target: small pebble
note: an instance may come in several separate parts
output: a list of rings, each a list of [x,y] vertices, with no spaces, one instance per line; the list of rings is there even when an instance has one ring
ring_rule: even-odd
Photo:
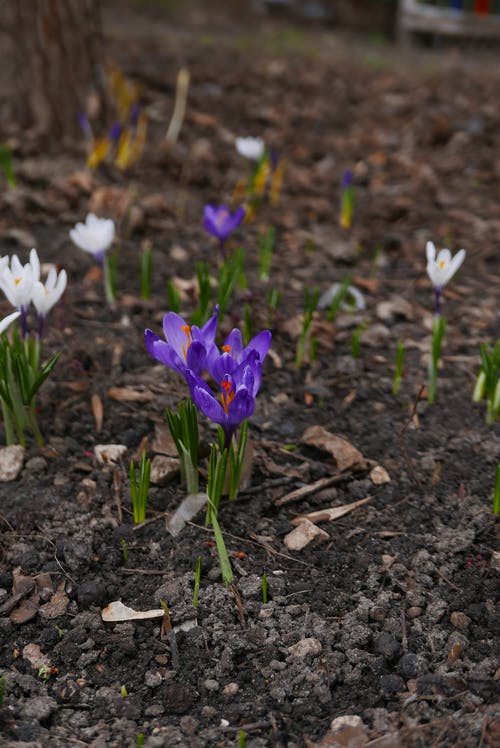
[[[453,626],[458,629],[462,631],[466,631],[469,627],[471,623],[471,619],[467,615],[462,612],[458,611],[453,611],[450,616],[450,621]]]
[[[150,688],[155,688],[162,683],[162,677],[160,673],[156,671],[147,671],[145,674],[144,681],[145,685]]]
[[[209,691],[214,692],[218,691],[220,686],[218,681],[214,679],[206,679],[203,683],[204,688]]]
[[[422,608],[418,606],[413,606],[408,609],[406,614],[408,618],[413,619],[420,617],[422,614]]]
[[[237,694],[239,690],[239,685],[235,682],[231,682],[224,687],[223,691],[223,695],[229,697],[233,696]]]
[[[304,658],[308,656],[317,656],[322,650],[322,646],[319,640],[311,637],[303,639],[288,648],[288,650],[291,656],[299,658]]]
[[[391,696],[401,692],[405,691],[406,687],[404,680],[398,675],[394,674],[385,674],[380,679],[380,689],[384,695]]]
[[[406,680],[420,676],[428,672],[428,667],[425,658],[417,654],[409,652],[403,655],[400,660],[398,668],[400,673]]]
[[[393,636],[386,632],[382,632],[375,641],[375,651],[383,656],[385,660],[391,661],[400,655],[401,651],[401,647],[398,641]]]
[[[32,472],[37,473],[44,472],[47,468],[47,462],[45,458],[41,456],[35,456],[27,461],[25,465],[25,469]]]

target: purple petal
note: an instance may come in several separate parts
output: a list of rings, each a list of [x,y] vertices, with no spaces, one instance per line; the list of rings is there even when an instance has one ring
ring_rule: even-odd
[[[238,366],[234,358],[227,353],[220,354],[211,361],[212,366],[209,372],[213,379],[219,384],[223,379],[225,375],[229,375],[233,376]]]
[[[184,319],[176,313],[172,312],[168,312],[163,319],[163,328],[166,340],[174,349],[179,355],[182,355],[182,347],[188,343],[188,339],[183,327],[188,327]]]
[[[192,398],[197,408],[206,416],[216,423],[223,425],[227,422],[226,415],[223,408],[213,395],[200,386],[195,386],[191,388]]]
[[[194,341],[187,350],[186,361],[186,367],[196,373],[194,374],[200,374],[204,366],[206,359],[206,349],[202,342],[198,341]]]
[[[236,392],[235,396],[229,407],[228,412],[227,420],[229,424],[235,426],[251,416],[255,407],[255,400],[245,387]]]
[[[201,334],[204,342],[207,347],[214,343],[217,329],[218,319],[220,308],[218,304],[216,306],[214,315],[209,319],[201,329]]]
[[[243,352],[242,360],[251,350],[255,350],[258,354],[261,362],[264,360],[268,352],[272,338],[272,333],[268,330],[264,330],[257,334],[248,344]]]
[[[241,333],[239,329],[234,328],[229,334],[225,341],[223,348],[227,346],[230,350],[229,349],[229,353],[238,361],[243,348],[243,342]]]
[[[159,361],[161,363],[175,370],[184,375],[186,367],[184,363],[171,346],[149,329],[144,332],[146,348],[152,357]]]

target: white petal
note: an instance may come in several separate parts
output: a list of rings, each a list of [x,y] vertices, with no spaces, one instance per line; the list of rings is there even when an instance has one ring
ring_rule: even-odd
[[[40,264],[38,256],[36,249],[33,248],[30,252],[30,257],[29,264],[30,264],[34,280],[37,281],[40,279]]]
[[[436,254],[436,251],[434,243],[432,241],[428,241],[426,245],[426,254],[428,263],[433,262],[434,262]]]
[[[465,249],[460,249],[451,261],[450,266],[450,272],[451,270],[450,279],[454,275],[461,265],[465,259],[466,253]]]
[[[4,332],[12,322],[20,316],[20,311],[16,311],[8,315],[2,320],[0,322],[0,334]]]

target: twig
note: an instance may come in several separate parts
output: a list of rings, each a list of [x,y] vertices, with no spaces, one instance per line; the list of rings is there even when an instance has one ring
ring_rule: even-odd
[[[12,525],[10,523],[5,517],[4,515],[0,513],[0,520],[1,520],[7,525],[11,532],[15,533],[16,532]]]
[[[176,640],[175,633],[172,626],[170,615],[168,608],[164,601],[160,600],[162,606],[164,611],[164,617],[163,617],[160,635],[161,639],[167,636],[169,642],[173,666],[176,671],[179,667],[179,655]]]
[[[405,433],[415,414],[423,392],[425,388],[425,384],[422,384],[415,400],[411,411],[409,417],[398,434],[398,446],[407,466],[409,473],[416,484],[420,487],[421,483],[416,474],[410,457],[409,456],[404,443],[404,439]]]
[[[126,568],[122,567],[118,570],[123,573],[128,574],[151,575],[163,575],[167,574],[167,569],[161,570],[138,569]]]
[[[303,486],[281,497],[277,498],[274,502],[275,506],[281,506],[285,504],[299,500],[319,490],[345,480],[353,474],[350,470],[336,475],[320,479],[311,484]]]
[[[123,520],[123,515],[121,503],[121,476],[118,467],[115,466],[113,472],[113,490],[114,498],[117,510],[118,522],[121,524]]]
[[[68,579],[77,587],[77,583],[71,576],[64,568],[59,560],[57,556],[57,547],[54,542],[41,531],[39,537],[42,537],[47,542],[51,545],[54,550],[54,554],[53,558],[59,567],[63,575]],[[40,530],[40,528],[37,529]]]
[[[298,563],[312,569],[312,565],[281,552],[277,551],[267,544],[254,540],[237,536],[224,531],[223,535],[236,541],[246,543],[260,547],[267,551],[273,555],[282,557],[295,563]],[[188,524],[198,529],[208,533],[212,533],[211,528],[201,526],[189,521]]]
[[[188,93],[190,80],[190,76],[189,71],[185,68],[180,68],[177,78],[176,94],[173,114],[165,137],[168,143],[176,144],[182,126],[185,114]]]
[[[457,591],[461,591],[461,588],[452,582],[438,569],[436,569],[436,572],[441,579],[446,583],[453,589]]]
[[[234,596],[238,610],[241,625],[244,626],[245,620],[245,612],[244,608],[243,603],[240,596],[235,584],[233,582],[229,588]]]

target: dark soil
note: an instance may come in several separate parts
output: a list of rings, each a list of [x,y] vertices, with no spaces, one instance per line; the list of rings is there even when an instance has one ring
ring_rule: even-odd
[[[83,152],[43,154],[5,121],[1,139],[12,143],[18,188],[0,195],[0,254],[26,254],[35,245],[42,259],[66,268],[71,282],[47,330],[46,353],[62,350],[61,360],[41,393],[39,417],[46,447],[28,446],[18,479],[0,484],[0,662],[6,685],[0,723],[3,746],[133,746],[142,732],[147,746],[232,746],[244,730],[247,746],[495,746],[500,739],[496,597],[500,563],[491,501],[500,448],[500,429],[484,424],[485,405],[471,403],[481,341],[499,338],[500,146],[499,77],[487,52],[401,50],[364,39],[250,19],[241,31],[218,15],[209,22],[202,12],[173,29],[169,15],[147,7],[105,17],[110,54],[126,75],[139,81],[150,118],[148,144],[141,162],[124,174],[109,166],[85,177]],[[193,279],[196,260],[218,265],[213,246],[200,225],[204,203],[226,201],[249,167],[232,146],[235,135],[258,134],[288,162],[280,205],[265,204],[234,238],[246,249],[247,290],[239,289],[220,327],[243,326],[245,303],[250,305],[253,331],[270,325],[274,339],[250,428],[255,454],[251,485],[219,513],[245,614],[221,582],[215,546],[201,514],[174,539],[164,525],[185,494],[178,478],[150,490],[147,523],[133,527],[127,466],[145,447],[152,458],[161,451],[165,411],[188,393],[182,379],[149,357],[142,342],[145,327],[161,330],[168,278]],[[428,405],[425,389],[433,294],[425,272],[425,240],[467,251],[466,261],[445,292],[444,314],[448,321],[436,404]],[[91,209],[117,220],[120,236],[117,306],[108,310],[90,258],[71,245],[67,231]],[[340,314],[332,324],[321,311],[315,316],[316,356],[296,370],[294,361],[305,287],[325,290],[349,274],[366,299],[365,311]],[[369,497],[370,501],[335,521],[320,523],[329,537],[292,552],[283,543],[296,515]],[[305,429],[316,424],[344,438],[369,461],[342,474],[326,451],[300,443]],[[172,109],[177,69],[184,63],[192,74],[188,113],[177,147],[168,151],[162,142]],[[168,604],[176,636],[165,635],[157,621],[104,623],[100,609],[117,599],[139,611]],[[345,168],[354,170],[356,205],[352,230],[339,228],[340,180]],[[275,225],[277,242],[269,285],[258,281],[258,232]],[[139,299],[138,251],[144,239],[153,242],[154,274],[151,302]],[[98,464],[93,450],[96,444],[124,444],[128,450],[118,466]],[[407,346],[400,395],[391,395],[397,341]],[[279,503],[285,495],[327,477],[333,480],[296,501]],[[195,561],[203,557],[199,608],[192,607]],[[391,482],[375,484],[369,474],[374,464],[385,467]],[[265,300],[271,286],[280,291],[279,309],[272,315]],[[196,304],[194,283],[181,304],[187,318]],[[358,358],[351,355],[352,332],[364,325]],[[262,603],[262,573],[267,575],[270,601]],[[110,388],[127,388],[140,398],[130,401]],[[104,405],[100,431],[91,403]],[[336,718],[357,715],[342,731]],[[202,422],[204,445],[213,432]],[[46,655],[46,672],[39,672],[39,656]]]

